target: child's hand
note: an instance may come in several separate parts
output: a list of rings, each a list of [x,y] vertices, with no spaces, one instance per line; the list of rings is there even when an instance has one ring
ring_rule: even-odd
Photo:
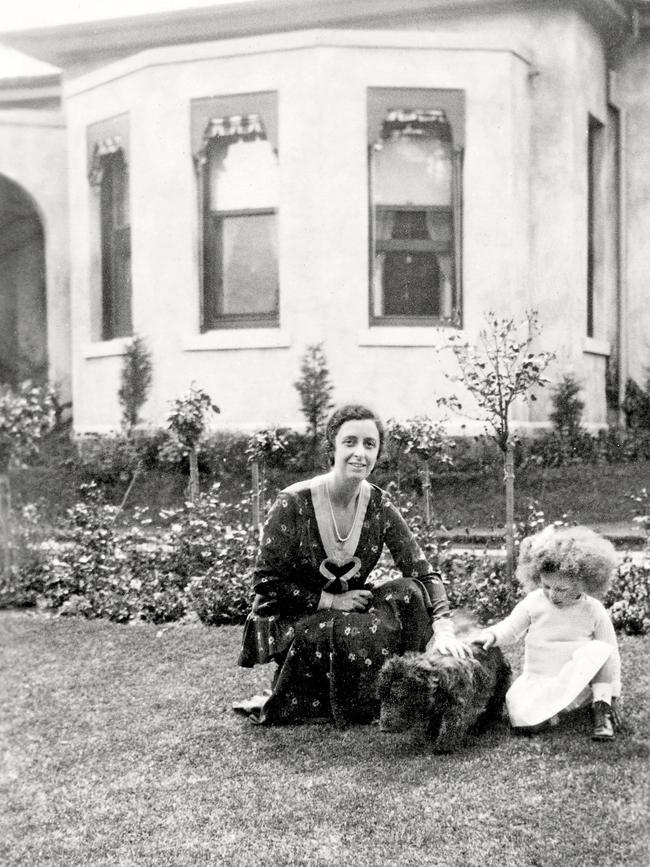
[[[476,637],[478,638],[474,639],[475,643],[482,645],[483,649],[487,650],[491,647],[496,643],[496,635],[490,630],[484,630]]]

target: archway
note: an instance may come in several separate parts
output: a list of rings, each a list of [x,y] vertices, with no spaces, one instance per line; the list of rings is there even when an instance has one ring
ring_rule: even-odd
[[[43,225],[32,199],[24,189],[0,174],[0,381],[14,385],[28,378],[40,383],[47,379],[47,330],[46,285]]]

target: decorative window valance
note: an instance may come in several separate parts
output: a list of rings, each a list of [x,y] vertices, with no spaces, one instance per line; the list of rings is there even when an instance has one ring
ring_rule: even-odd
[[[191,101],[191,148],[197,168],[205,164],[205,156],[209,143],[217,137],[225,142],[250,141],[257,139],[267,139],[277,155],[278,146],[277,92],[273,91],[198,98]]]
[[[121,151],[125,164],[129,162],[130,131],[129,126],[129,114],[123,114],[93,124],[88,127],[86,136],[87,152],[87,175],[92,186],[99,186],[102,181],[104,159]]]
[[[461,90],[413,88],[368,88],[367,112],[368,134],[368,145],[373,146],[392,137],[393,133],[404,136],[425,135],[431,133],[438,138],[446,125],[447,129],[446,140],[451,142],[454,148],[463,148],[465,141],[465,93]]]
[[[381,133],[381,138],[385,140],[399,136],[431,136],[444,140],[451,141],[451,130],[445,111],[438,109],[419,109],[415,110],[389,109],[382,124]]]
[[[200,166],[206,162],[207,149],[210,142],[217,139],[220,144],[227,145],[240,141],[248,142],[261,139],[265,141],[267,137],[264,125],[259,114],[239,114],[226,117],[211,118],[203,134],[202,146],[197,155],[197,161]]]

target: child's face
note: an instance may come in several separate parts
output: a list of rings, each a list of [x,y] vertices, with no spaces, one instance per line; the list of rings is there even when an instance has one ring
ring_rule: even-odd
[[[556,573],[542,572],[540,580],[540,585],[545,595],[556,607],[561,608],[574,604],[580,596],[580,591],[572,581],[563,577],[560,573]]]

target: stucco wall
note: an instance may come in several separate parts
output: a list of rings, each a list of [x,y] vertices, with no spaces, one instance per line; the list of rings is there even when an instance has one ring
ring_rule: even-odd
[[[447,341],[444,330],[368,328],[366,93],[367,87],[419,87],[464,89],[466,96],[466,148],[464,174],[464,321],[467,338],[474,339],[486,309],[517,316],[527,307],[538,307],[544,327],[544,346],[559,352],[558,369],[569,367],[580,377],[597,368],[589,404],[592,420],[604,420],[604,387],[597,385],[605,359],[585,360],[586,210],[586,114],[604,115],[604,66],[597,35],[572,15],[549,14],[534,21],[522,15],[479,20],[465,34],[372,32],[296,34],[153,51],[71,81],[67,87],[71,178],[75,425],[80,429],[115,427],[120,419],[117,398],[121,343],[94,344],[89,291],[98,270],[91,256],[91,199],[86,174],[86,125],[126,112],[130,115],[134,329],[144,336],[153,352],[154,390],[145,412],[150,423],[161,423],[170,400],[196,381],[221,405],[220,424],[241,427],[300,422],[298,397],[293,385],[306,344],[323,340],[338,400],[363,399],[385,415],[436,414],[435,397],[451,388],[441,372],[452,367],[450,354],[435,351]],[[279,93],[281,195],[279,251],[281,293],[279,330],[198,333],[197,201],[190,147],[190,100],[202,97],[273,89]],[[544,402],[531,418],[525,406],[516,412],[522,421],[546,419]]]
[[[71,383],[70,307],[69,302],[69,261],[66,140],[63,120],[59,113],[15,110],[0,112],[0,170],[2,174],[22,187],[33,202],[42,222],[45,238],[45,260],[47,303],[47,350],[50,380],[56,385],[63,401],[70,400]]]
[[[650,167],[650,39],[650,33],[644,32],[640,40],[630,47],[617,71],[618,90],[625,113],[626,167],[626,194],[627,216],[625,225],[627,270],[627,349],[629,374],[640,384],[645,386],[650,366],[650,293],[648,289],[650,270]]]
[[[522,293],[527,292],[529,306],[538,309],[544,332],[539,345],[556,352],[557,360],[550,374],[556,381],[563,373],[570,373],[583,385],[584,421],[589,425],[602,426],[607,418],[605,395],[605,374],[608,356],[617,354],[618,269],[615,188],[612,175],[615,170],[607,106],[607,59],[601,34],[574,9],[559,6],[510,10],[504,3],[503,9],[450,12],[438,17],[437,24],[450,31],[475,34],[479,41],[496,43],[508,38],[521,45],[532,66],[528,113],[530,120],[530,135],[524,135],[525,116],[519,120],[521,160],[526,142],[530,145],[530,172],[526,179],[530,186],[528,283],[522,286]],[[587,136],[589,115],[603,123],[607,154],[598,189],[596,288],[594,310],[594,339],[587,339]],[[528,408],[520,407],[517,416],[537,423],[546,421],[550,408],[550,390]],[[426,15],[421,15],[409,25],[418,30],[432,25]]]

